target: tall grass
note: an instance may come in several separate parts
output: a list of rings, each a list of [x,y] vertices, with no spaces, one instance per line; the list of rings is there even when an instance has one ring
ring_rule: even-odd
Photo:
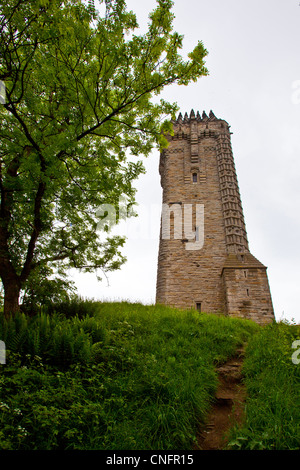
[[[300,339],[300,328],[296,326],[281,323],[267,326],[249,340],[243,370],[248,397],[246,411],[246,420],[243,426],[232,431],[230,447],[234,449],[274,449],[279,450],[300,449],[300,364],[292,362],[292,356],[295,351],[292,346],[296,338]]]
[[[241,345],[261,328],[249,321],[202,314],[191,310],[183,311],[161,306],[147,306],[125,303],[91,303],[92,314],[83,313],[89,305],[81,305],[80,315],[75,304],[65,317],[63,308],[51,314],[43,313],[33,318],[20,314],[8,322],[3,317],[0,322],[0,338],[7,343],[7,364],[0,369],[0,449],[136,449],[149,449],[166,450],[191,448],[200,423],[204,421],[217,386],[216,364],[225,361]]]

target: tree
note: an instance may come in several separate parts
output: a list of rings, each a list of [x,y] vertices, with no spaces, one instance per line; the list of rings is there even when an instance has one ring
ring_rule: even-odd
[[[67,0],[0,0],[0,79],[5,83],[6,91],[5,103],[0,105],[1,124],[0,133],[0,186],[1,196],[0,219],[0,274],[4,289],[4,310],[6,316],[19,310],[19,296],[29,279],[48,269],[59,269],[63,272],[72,267],[91,272],[99,268],[108,271],[118,269],[124,261],[121,250],[124,238],[97,233],[97,208],[102,204],[117,205],[121,196],[126,197],[128,205],[134,203],[135,191],[133,182],[144,170],[141,161],[128,161],[127,152],[133,156],[148,155],[155,144],[162,148],[166,144],[165,133],[172,130],[170,119],[177,109],[176,105],[160,100],[158,96],[167,85],[175,84],[185,85],[208,73],[203,63],[206,51],[200,41],[185,61],[179,54],[183,37],[172,30],[172,0],[158,0],[156,9],[150,14],[147,34],[135,36],[134,31],[138,27],[135,13],[126,11],[125,0],[104,0],[105,13],[101,14],[95,9],[93,1]]]

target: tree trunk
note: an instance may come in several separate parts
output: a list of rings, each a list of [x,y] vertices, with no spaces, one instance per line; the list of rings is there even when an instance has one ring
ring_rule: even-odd
[[[8,317],[12,316],[20,310],[19,301],[20,291],[20,287],[17,282],[13,281],[4,284],[4,314],[5,318],[10,318]]]

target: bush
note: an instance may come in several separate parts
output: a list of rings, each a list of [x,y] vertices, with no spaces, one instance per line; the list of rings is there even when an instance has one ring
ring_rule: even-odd
[[[44,311],[51,315],[58,313],[66,318],[76,317],[81,318],[88,316],[92,317],[96,314],[99,309],[99,302],[92,300],[87,300],[82,298],[78,296],[73,296],[64,300],[49,303],[45,308],[44,306]]]

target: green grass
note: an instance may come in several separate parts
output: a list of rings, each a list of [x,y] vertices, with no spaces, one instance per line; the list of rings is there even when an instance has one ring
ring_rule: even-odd
[[[74,302],[72,306],[63,304],[54,312],[43,313],[33,318],[20,315],[8,322],[2,318],[0,322],[0,339],[5,341],[7,349],[7,364],[0,366],[0,449],[24,449],[155,450],[191,449],[199,426],[205,419],[217,386],[216,365],[233,355],[237,348],[250,340],[262,328],[250,321],[203,314],[191,310],[183,311],[161,306],[144,306],[139,304],[119,303]]]
[[[292,346],[295,340],[300,338],[300,327],[282,323],[270,325],[263,329],[249,340],[243,370],[248,395],[246,411],[246,420],[243,426],[239,428],[234,428],[231,434],[231,449],[290,450],[300,448],[300,364],[293,362],[292,357],[295,351]]]

